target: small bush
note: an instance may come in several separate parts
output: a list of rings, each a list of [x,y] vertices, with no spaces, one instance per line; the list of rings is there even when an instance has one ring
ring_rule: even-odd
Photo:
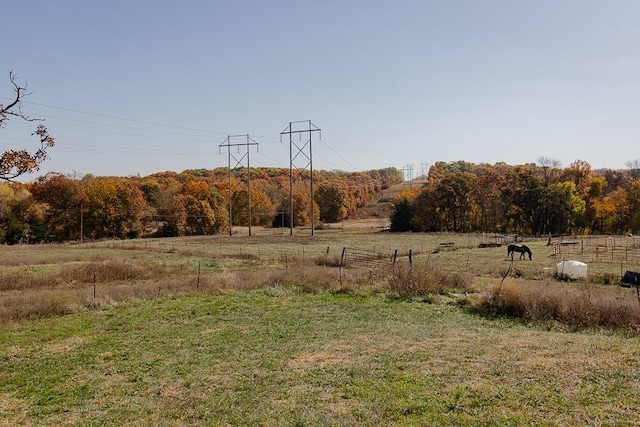
[[[610,285],[615,284],[615,285],[619,284],[621,280],[620,275],[613,273],[603,273],[601,274],[591,275],[590,281],[597,284]]]
[[[337,255],[330,256],[328,255],[324,255],[320,257],[318,257],[315,262],[317,266],[321,266],[338,267],[342,265],[342,257]]]

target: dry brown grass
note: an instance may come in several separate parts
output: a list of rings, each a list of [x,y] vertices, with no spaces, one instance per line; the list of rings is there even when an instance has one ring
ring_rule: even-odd
[[[580,288],[590,284],[615,284],[622,266],[602,257],[599,262],[589,264],[589,282],[551,285],[557,259],[544,239],[526,241],[534,252],[533,261],[508,260],[504,246],[479,248],[479,244],[491,242],[491,236],[468,234],[381,233],[359,228],[346,228],[325,230],[311,237],[307,230],[299,230],[292,236],[270,230],[268,234],[198,237],[95,242],[82,245],[40,245],[17,247],[0,247],[0,321],[48,316],[111,306],[129,298],[152,298],[158,295],[201,293],[281,287],[306,292],[383,293],[404,299],[430,299],[434,295],[470,293],[465,304],[476,302],[484,289],[492,286],[506,275],[508,281],[522,283],[521,297],[503,295],[505,288],[490,291],[491,298],[481,298],[483,311],[565,322],[572,325],[598,325],[629,329],[639,324],[635,311],[636,296],[615,286]],[[395,265],[380,260],[381,267],[339,265],[342,249],[399,255]],[[413,264],[409,267],[407,255],[413,253]],[[542,295],[539,288],[546,289],[551,295]],[[526,292],[539,292],[534,298]],[[573,291],[578,288],[581,292],[577,297]]]
[[[0,291],[44,289],[60,287],[72,287],[88,283],[99,282],[108,282],[120,280],[145,280],[157,277],[162,277],[167,273],[164,265],[160,263],[152,263],[136,264],[123,259],[114,259],[100,262],[77,263],[43,267],[24,265],[13,268],[0,276]]]
[[[473,281],[471,276],[460,273],[450,273],[442,272],[428,266],[412,266],[408,264],[398,264],[387,270],[387,289],[392,293],[402,298],[406,298],[419,297],[423,298],[429,295],[442,294],[446,294],[452,292],[457,292],[472,291]]]
[[[484,295],[479,306],[481,311],[495,315],[503,315],[537,321],[550,322],[557,322],[578,327],[605,327],[623,329],[636,331],[640,330],[640,305],[638,300],[627,290],[619,288],[604,288],[589,284],[574,285],[550,282],[529,283],[509,281],[494,287]]]

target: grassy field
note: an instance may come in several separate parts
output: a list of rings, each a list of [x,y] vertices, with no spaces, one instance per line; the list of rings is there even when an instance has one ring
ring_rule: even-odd
[[[640,391],[640,337],[637,322],[614,327],[567,322],[559,316],[537,320],[500,316],[480,308],[487,295],[506,295],[495,290],[503,287],[534,301],[552,301],[549,292],[577,298],[580,308],[589,300],[613,299],[637,315],[640,310],[634,291],[606,283],[634,265],[613,255],[589,259],[589,281],[563,284],[552,280],[556,259],[545,239],[525,241],[534,251],[533,261],[508,261],[505,247],[479,249],[491,236],[463,235],[387,234],[371,223],[356,230],[343,227],[318,231],[313,237],[304,229],[292,236],[271,230],[245,235],[89,243],[77,245],[2,247],[0,256],[0,425],[470,425],[640,425],[635,399]],[[387,254],[398,253],[396,269],[389,264],[369,268],[346,265],[342,268],[317,265],[338,258],[344,248]],[[412,269],[407,269],[409,251],[412,255]],[[566,289],[587,294],[566,294]]]

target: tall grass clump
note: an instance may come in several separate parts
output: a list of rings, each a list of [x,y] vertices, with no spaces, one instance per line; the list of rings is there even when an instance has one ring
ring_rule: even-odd
[[[36,266],[22,266],[0,275],[0,291],[47,289],[78,284],[83,284],[95,282],[107,282],[127,280],[144,280],[162,276],[166,274],[166,268],[164,264],[156,263],[135,264],[124,260],[115,259],[106,261],[48,267]]]
[[[388,270],[387,277],[387,283],[388,291],[402,298],[425,297],[429,295],[444,294],[451,292],[471,291],[473,282],[471,277],[460,273],[454,273],[442,272],[427,266],[414,266],[403,264],[397,264]]]
[[[481,312],[492,315],[515,317],[533,321],[550,322],[557,322],[576,327],[605,327],[635,331],[640,330],[640,304],[634,293],[620,289],[602,288],[588,284],[576,285],[548,282],[541,284],[521,284],[510,282],[506,282],[488,291],[479,302],[478,307]]]
[[[68,266],[64,268],[60,275],[63,280],[69,282],[76,281],[85,283],[89,283],[93,281],[104,282],[128,280],[143,280],[162,276],[166,273],[166,268],[164,264],[147,262],[142,264],[135,264],[122,259],[115,259],[102,262],[95,262],[77,265]]]
[[[240,289],[254,288],[281,287],[295,290],[306,293],[317,293],[336,288],[339,286],[339,272],[334,269],[329,269],[322,267],[304,266],[292,268],[282,271],[275,271],[263,272],[259,274],[245,274],[239,285]]]

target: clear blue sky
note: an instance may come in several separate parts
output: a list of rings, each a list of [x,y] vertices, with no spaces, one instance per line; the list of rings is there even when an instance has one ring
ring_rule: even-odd
[[[543,156],[556,159],[566,166],[577,159],[588,161],[595,168],[624,168],[625,161],[640,158],[640,0],[523,0],[211,1],[25,1],[4,5],[0,17],[3,39],[0,49],[0,97],[12,95],[7,73],[12,69],[32,92],[22,109],[33,117],[42,117],[58,143],[41,171],[119,176],[228,165],[226,153],[218,150],[228,134],[249,134],[259,145],[251,151],[251,166],[289,167],[289,140],[280,143],[280,134],[291,121],[310,120],[322,130],[322,141],[313,136],[314,169],[364,170],[413,164],[415,176],[423,165],[443,161],[524,164]],[[35,146],[29,135],[35,125],[13,119],[0,132],[0,149]]]

